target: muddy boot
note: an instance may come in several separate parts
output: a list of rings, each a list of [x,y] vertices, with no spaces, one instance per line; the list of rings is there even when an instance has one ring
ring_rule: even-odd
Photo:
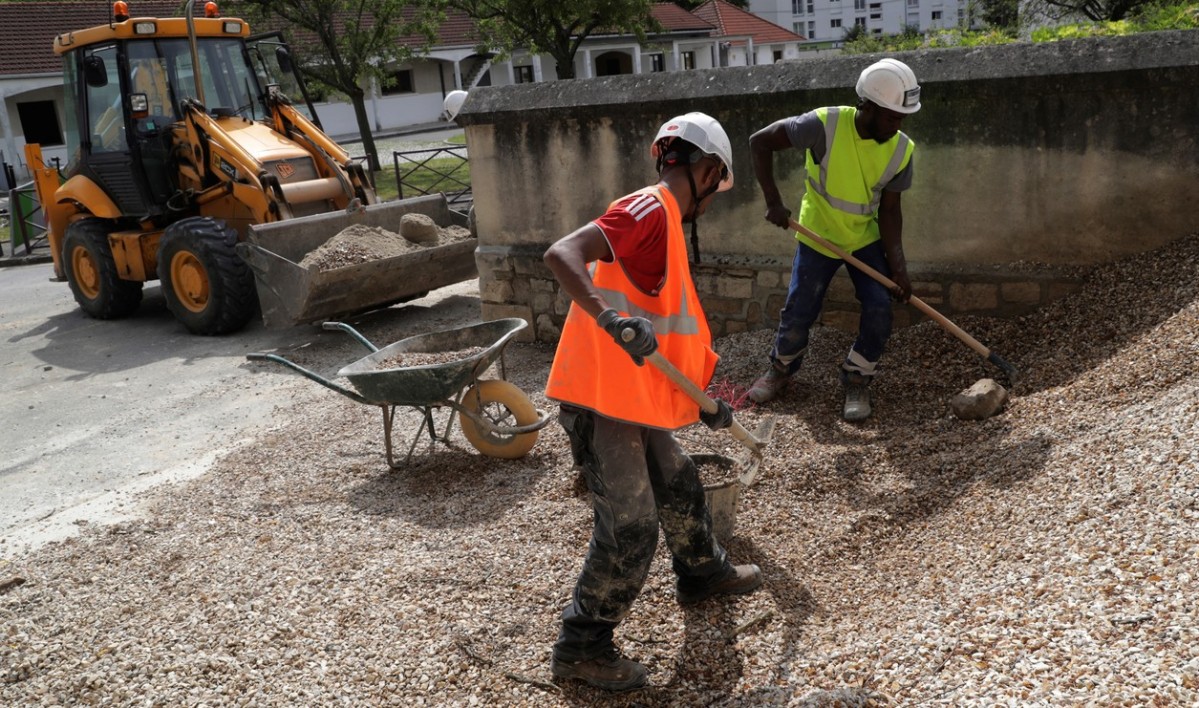
[[[748,397],[756,403],[763,403],[774,399],[785,389],[791,376],[773,365],[769,370],[755,381],[748,393]]]
[[[598,657],[592,659],[575,662],[571,662],[559,659],[555,656],[551,657],[551,674],[556,679],[576,679],[601,689],[614,692],[629,691],[646,685],[648,678],[647,669],[639,663],[622,657],[617,649],[613,648]]]
[[[859,422],[869,417],[872,411],[871,404],[871,395],[869,387],[870,378],[856,373],[845,373],[842,380],[845,397],[843,412],[843,419],[852,422]]]
[[[713,596],[724,594],[747,594],[758,588],[762,583],[762,574],[760,568],[753,564],[732,566],[732,573],[722,580],[712,584],[698,587],[685,583],[681,577],[677,584],[676,595],[678,602],[685,605],[696,603]]]

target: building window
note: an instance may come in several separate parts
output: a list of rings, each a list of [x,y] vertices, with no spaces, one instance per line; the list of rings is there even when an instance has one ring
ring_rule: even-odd
[[[866,28],[866,17],[854,17],[854,23],[855,27],[859,27]]]
[[[792,0],[792,15],[804,15],[804,8],[805,0]]]
[[[63,138],[54,102],[50,100],[45,101],[17,102],[17,109],[20,123],[24,137],[26,143],[47,146],[63,145]]]
[[[870,3],[869,5],[869,9],[874,10],[880,10],[881,8],[881,3]]]
[[[817,35],[816,36],[816,32],[815,21],[809,21],[808,26],[807,39],[815,39]]]
[[[695,51],[687,51],[681,53],[682,63],[682,68],[685,70],[692,70],[696,68],[695,61]]]
[[[658,72],[665,72],[665,62],[663,54],[652,54],[650,56],[651,72],[657,73]]]
[[[840,18],[830,19],[830,27],[834,29],[841,28],[842,26],[842,21]]]
[[[915,8],[919,7],[919,0],[907,0],[907,6],[910,8]]]
[[[866,10],[866,0],[854,0],[854,10]]]
[[[932,21],[938,21],[942,19],[942,11],[936,10],[938,11],[932,11],[931,16]]]
[[[391,73],[390,80],[383,85],[381,90],[383,95],[390,95],[410,93],[414,93],[414,78],[412,70],[408,69]]]
[[[780,62],[783,58],[783,52],[780,50],[774,50],[772,53],[772,58],[774,63]]]
[[[807,3],[807,14],[810,14],[809,15],[814,13],[814,3],[810,0]]]
[[[793,32],[797,34],[802,36],[804,33],[804,22],[794,22],[793,25]]]
[[[870,15],[870,19],[875,20],[880,20],[881,18],[881,13],[873,13]]]
[[[534,75],[532,65],[513,66],[515,83],[530,83],[534,82]]]
[[[881,28],[876,28],[872,30],[872,34],[876,35],[880,35],[883,33],[882,32]]]

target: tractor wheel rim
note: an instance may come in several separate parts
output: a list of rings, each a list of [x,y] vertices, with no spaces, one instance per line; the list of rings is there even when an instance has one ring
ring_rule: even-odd
[[[80,292],[88,299],[95,299],[99,294],[100,290],[98,269],[90,253],[85,248],[79,247],[72,251],[71,259],[73,275]]]
[[[179,302],[188,310],[195,313],[203,312],[209,302],[210,286],[206,270],[201,262],[193,253],[182,252],[174,255],[171,261],[170,271],[171,275],[171,286]]]

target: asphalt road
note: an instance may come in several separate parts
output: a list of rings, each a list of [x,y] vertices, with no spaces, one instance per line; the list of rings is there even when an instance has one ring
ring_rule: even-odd
[[[69,536],[85,524],[114,522],[145,512],[139,505],[144,490],[202,474],[223,453],[253,441],[261,432],[286,423],[287,409],[312,391],[336,395],[278,366],[247,362],[247,352],[270,351],[286,355],[302,349],[310,367],[330,378],[339,367],[364,355],[365,350],[342,332],[327,332],[314,325],[267,331],[257,319],[241,332],[220,338],[191,336],[168,312],[157,284],[148,284],[140,310],[131,318],[117,321],[92,320],[79,310],[66,283],[51,282],[52,267],[48,264],[0,268],[0,553],[0,558]],[[479,313],[477,281],[473,280],[439,289],[424,298],[350,321],[368,336],[371,322],[410,325],[414,333],[437,328],[428,326],[448,320],[476,321]]]

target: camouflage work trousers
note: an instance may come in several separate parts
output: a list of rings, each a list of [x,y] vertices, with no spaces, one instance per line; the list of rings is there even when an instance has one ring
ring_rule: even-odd
[[[562,405],[559,420],[569,435],[576,464],[582,467],[593,498],[594,525],[588,552],[570,604],[561,614],[562,624],[553,655],[565,661],[579,661],[598,657],[613,646],[613,630],[627,615],[646,580],[655,552],[661,527],[671,553],[674,572],[688,583],[703,585],[726,576],[732,569],[725,552],[713,536],[711,522],[696,464],[680,448],[673,433],[619,422],[573,406]]]

